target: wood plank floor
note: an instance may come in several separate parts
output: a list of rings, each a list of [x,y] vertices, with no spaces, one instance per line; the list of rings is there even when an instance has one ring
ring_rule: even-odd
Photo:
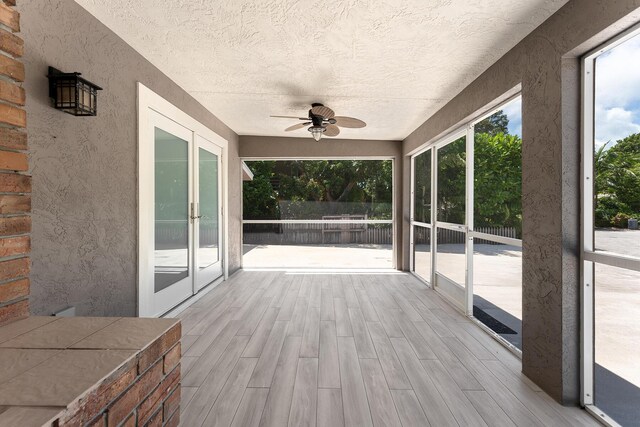
[[[561,407],[520,372],[521,364],[517,358],[410,274],[331,274],[240,271],[180,314],[183,326],[182,396],[181,419],[182,426],[425,426],[598,426],[597,422],[581,409]]]

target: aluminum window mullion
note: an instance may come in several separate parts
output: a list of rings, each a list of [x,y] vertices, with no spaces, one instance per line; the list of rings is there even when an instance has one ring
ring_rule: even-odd
[[[242,224],[393,224],[393,220],[242,220]]]
[[[465,307],[467,316],[473,316],[473,260],[474,246],[473,235],[468,232],[474,230],[474,148],[474,125],[469,125],[466,137],[466,183],[465,187],[466,195],[465,216],[466,228],[467,230],[465,234],[466,240],[465,250],[466,260]]]
[[[467,231],[467,227],[466,225],[451,223],[439,221],[436,221],[436,226],[440,228],[443,228],[461,232],[465,232]]]
[[[425,228],[430,228],[433,226],[430,224],[417,221],[412,221],[411,225]]]
[[[479,232],[474,231],[470,231],[469,233],[471,237],[494,242],[513,246],[522,247],[522,240],[490,234]]]
[[[415,161],[416,157],[412,156],[410,159],[410,173],[411,175],[410,182],[410,234],[409,244],[410,266],[409,267],[410,271],[415,272],[415,241],[414,243],[415,236],[414,229],[415,205]]]
[[[640,272],[640,259],[635,257],[598,252],[585,252],[582,259],[586,262],[591,262],[624,269],[637,271]],[[585,279],[589,279],[589,276],[585,275]]]
[[[432,226],[430,231],[431,235],[430,244],[431,242],[431,286],[434,290],[436,286],[437,254],[437,214],[438,206],[437,201],[438,181],[437,183],[438,175],[437,170],[438,164],[437,160],[438,154],[438,148],[434,147],[432,150],[431,161],[431,207],[430,218]]]
[[[594,379],[594,309],[594,263],[585,260],[586,252],[594,249],[593,193],[593,158],[595,92],[595,58],[584,58],[583,63],[582,94],[583,98],[582,107],[582,214],[581,228],[583,244],[581,256],[581,312],[581,373],[582,405],[594,405],[595,384]]]

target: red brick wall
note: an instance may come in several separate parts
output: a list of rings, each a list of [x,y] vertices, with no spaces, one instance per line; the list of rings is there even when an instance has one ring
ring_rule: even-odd
[[[25,92],[22,86],[25,74],[23,64],[19,61],[23,54],[23,40],[17,35],[20,31],[20,15],[14,8],[16,0],[2,0],[0,4],[0,324],[18,318],[27,316],[29,312],[29,301],[30,242],[31,220],[29,214],[31,210],[31,178],[28,174],[28,153],[26,127]]]
[[[93,427],[130,426],[162,426],[173,427],[179,424],[180,391],[181,325],[177,324],[138,355],[136,359],[126,364],[82,398],[73,406],[68,408],[56,425],[62,427],[89,426]]]

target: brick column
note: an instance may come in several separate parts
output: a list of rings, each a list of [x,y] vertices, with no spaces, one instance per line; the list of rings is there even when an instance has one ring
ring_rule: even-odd
[[[20,15],[14,8],[16,0],[1,0],[0,5],[0,323],[26,316],[29,312],[29,301],[30,240],[31,220],[29,214],[31,210],[31,178],[28,174],[28,159],[25,103],[25,92],[22,86],[25,74],[23,64],[19,61],[23,54],[23,41],[17,34],[20,30]]]

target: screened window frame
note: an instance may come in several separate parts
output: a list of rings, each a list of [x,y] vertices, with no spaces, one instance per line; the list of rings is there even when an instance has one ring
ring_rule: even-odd
[[[321,157],[262,157],[248,156],[240,158],[240,162],[265,161],[323,161],[344,160],[367,161],[365,160],[382,161],[391,161],[392,168],[391,175],[392,200],[391,203],[391,219],[387,220],[306,220],[248,220],[244,219],[243,193],[242,176],[242,170],[240,170],[240,209],[242,217],[241,223],[243,224],[386,224],[391,225],[392,233],[392,269],[397,269],[397,251],[398,241],[396,208],[397,204],[396,183],[396,158],[393,156],[343,156]],[[241,227],[241,242],[244,242],[244,232]]]
[[[522,358],[522,351],[497,334],[473,316],[473,268],[474,238],[522,248],[522,240],[475,231],[474,224],[474,178],[475,164],[474,160],[475,140],[475,125],[494,114],[505,106],[518,98],[522,98],[522,92],[519,84],[501,99],[483,111],[445,135],[425,144],[411,154],[410,173],[411,178],[410,189],[411,208],[409,249],[410,257],[410,273],[433,289],[437,290],[436,280],[447,286],[458,285],[446,276],[437,273],[437,229],[441,228],[464,232],[466,237],[465,254],[466,270],[464,288],[464,300],[462,304],[445,295],[449,301],[490,335],[506,347],[518,357]],[[438,186],[437,177],[437,150],[462,137],[466,137],[466,147],[465,224],[456,224],[437,221],[437,190]],[[431,194],[432,203],[431,210],[431,224],[425,224],[414,221],[415,171],[415,158],[428,150],[432,150],[431,181],[432,185]],[[428,281],[415,273],[414,240],[414,226],[421,226],[428,227],[431,231],[431,277]]]
[[[581,233],[582,241],[580,265],[581,329],[581,402],[585,409],[606,425],[618,426],[617,422],[597,407],[595,400],[595,285],[595,265],[600,264],[640,272],[640,258],[604,250],[595,250],[594,191],[595,104],[596,62],[597,58],[634,37],[640,37],[640,24],[636,24],[583,56],[581,62],[582,85],[581,90],[581,146],[582,150],[581,161],[582,170],[581,201],[582,212],[581,219]]]

